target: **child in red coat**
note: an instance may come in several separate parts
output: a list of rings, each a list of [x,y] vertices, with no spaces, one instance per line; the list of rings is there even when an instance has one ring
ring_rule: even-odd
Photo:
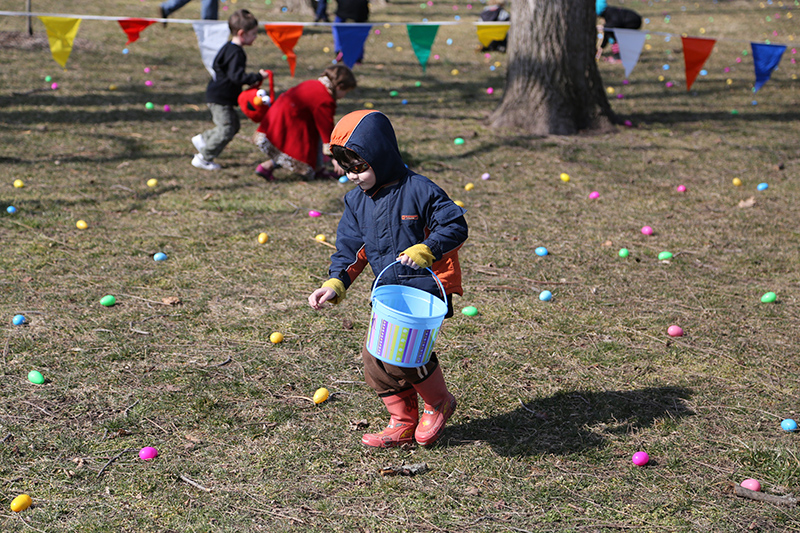
[[[346,66],[338,64],[327,68],[320,78],[303,82],[280,95],[271,106],[255,133],[254,142],[270,159],[257,166],[256,173],[269,181],[274,180],[273,169],[282,168],[310,179],[323,173],[320,158],[320,144],[323,154],[330,156],[329,142],[334,125],[336,102],[357,86],[353,72]],[[339,176],[345,172],[337,168]]]

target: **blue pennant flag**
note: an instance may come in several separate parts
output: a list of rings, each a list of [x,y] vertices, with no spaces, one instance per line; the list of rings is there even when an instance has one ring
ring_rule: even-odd
[[[332,28],[334,43],[334,48],[337,54],[341,54],[340,59],[350,68],[363,59],[364,45],[371,29],[371,25],[334,24]]]
[[[752,53],[754,64],[756,80],[754,89],[757,91],[770,79],[772,72],[776,69],[781,58],[786,49],[786,45],[778,45],[755,43],[751,43]]]

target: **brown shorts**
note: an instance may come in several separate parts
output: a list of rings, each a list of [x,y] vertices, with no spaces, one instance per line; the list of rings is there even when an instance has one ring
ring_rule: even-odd
[[[365,346],[362,350],[362,355],[366,383],[381,397],[394,395],[410,388],[414,385],[423,382],[438,367],[438,359],[435,352],[432,352],[429,362],[425,366],[408,368],[391,365],[382,361],[371,355]]]

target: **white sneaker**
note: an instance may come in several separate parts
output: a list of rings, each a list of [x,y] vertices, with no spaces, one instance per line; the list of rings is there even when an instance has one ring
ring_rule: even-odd
[[[206,147],[206,143],[203,138],[201,133],[197,135],[191,138],[191,140],[195,148],[200,152]]]
[[[192,165],[197,168],[208,170],[217,170],[221,168],[220,165],[212,161],[208,161],[204,159],[202,155],[198,153],[193,157],[192,161]]]

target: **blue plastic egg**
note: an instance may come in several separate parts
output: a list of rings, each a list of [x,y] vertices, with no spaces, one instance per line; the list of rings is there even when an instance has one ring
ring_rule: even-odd
[[[544,256],[548,255],[548,251],[545,247],[541,246],[535,249],[535,251],[536,255],[540,256]]]
[[[346,176],[343,176],[339,177],[339,182],[343,184],[348,182],[349,181],[347,177]]]
[[[167,260],[167,256],[166,254],[162,252],[157,252],[153,257],[154,260],[157,261],[163,261]]]
[[[781,423],[781,428],[786,431],[790,432],[794,432],[798,429],[798,425],[796,421],[792,419],[784,419]]]
[[[7,212],[10,214],[12,214],[16,213],[17,209],[16,207],[12,206],[8,206],[7,208]]]
[[[768,189],[768,184],[764,182],[757,184],[757,190],[759,191],[763,191],[767,189]]]
[[[541,292],[540,291],[539,298],[541,301],[550,301],[552,298],[552,294],[549,290],[545,290]]]
[[[18,314],[13,317],[12,322],[15,325],[21,325],[25,323],[26,319],[24,315]]]

